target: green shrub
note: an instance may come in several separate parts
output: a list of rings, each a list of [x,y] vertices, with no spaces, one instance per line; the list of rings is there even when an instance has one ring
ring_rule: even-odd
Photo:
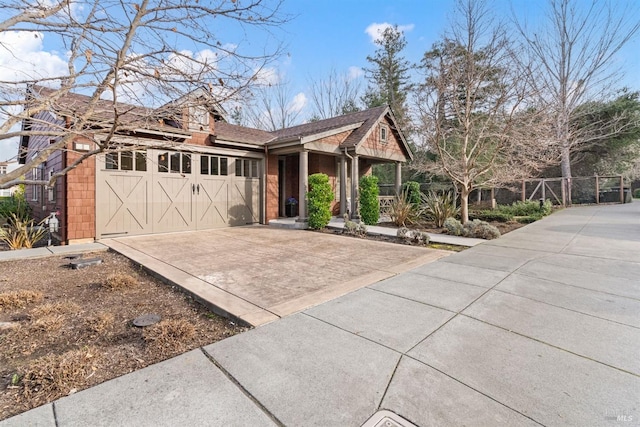
[[[538,201],[527,200],[523,202],[521,201],[514,202],[512,205],[501,206],[496,209],[500,212],[511,214],[513,216],[526,216],[538,214],[542,214],[544,216],[550,214],[552,206],[550,200],[546,200],[541,208]]]
[[[448,234],[456,236],[462,236],[464,233],[464,229],[461,223],[456,219],[452,217],[450,217],[445,220],[443,225],[447,229],[448,233]]]
[[[471,220],[476,219],[485,221],[508,222],[513,220],[513,215],[507,212],[503,212],[496,210],[482,210],[480,211],[472,211],[469,213],[469,217]]]
[[[530,216],[526,216],[516,217],[515,219],[518,223],[527,224],[533,223],[533,222],[537,221],[543,217],[539,215],[528,215]]]
[[[26,200],[24,185],[20,185],[13,195],[9,197],[0,200],[0,217],[7,219],[11,223],[14,217],[22,221],[28,221],[31,217],[31,208]]]
[[[636,198],[640,198],[640,188],[636,188],[633,192],[633,197]]]
[[[378,178],[372,175],[362,176],[359,183],[359,201],[360,217],[364,224],[370,225],[374,225],[378,223],[380,212],[379,202],[378,195],[379,197]]]
[[[427,195],[422,195],[422,200],[423,212],[429,217],[434,220],[436,227],[442,227],[446,219],[450,217],[454,217],[458,214],[459,210],[455,205],[455,200],[451,192],[444,193],[443,195],[439,195],[431,190]]]
[[[309,176],[309,190],[307,194],[309,216],[308,221],[310,229],[320,229],[327,226],[331,218],[331,203],[334,199],[334,195],[327,175],[318,173]]]
[[[421,203],[421,198],[420,183],[413,181],[408,181],[403,184],[403,193],[406,193],[407,200],[411,203],[417,207]]]
[[[463,225],[455,218],[447,218],[444,225],[447,229],[449,234],[459,236],[487,239],[493,239],[501,236],[498,229],[484,221],[478,220],[469,221]]]
[[[410,202],[408,196],[408,192],[406,189],[391,203],[390,214],[393,223],[397,226],[402,227],[406,227],[406,225],[415,222],[419,217],[419,210],[418,206]]]
[[[484,221],[477,220],[469,221],[463,225],[464,231],[464,236],[469,237],[485,239],[489,240],[497,238],[501,235],[499,231],[496,227],[491,225]]]

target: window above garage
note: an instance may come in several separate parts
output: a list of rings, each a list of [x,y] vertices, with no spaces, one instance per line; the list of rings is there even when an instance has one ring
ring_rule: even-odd
[[[105,168],[109,170],[136,171],[147,171],[147,156],[145,151],[118,151],[114,152],[106,153],[105,160]]]

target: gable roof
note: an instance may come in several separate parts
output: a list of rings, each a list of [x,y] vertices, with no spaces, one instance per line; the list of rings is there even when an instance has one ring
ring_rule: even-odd
[[[227,123],[221,109],[215,117],[214,134],[215,140],[222,144],[226,143],[259,147],[275,145],[283,143],[287,145],[306,142],[348,131],[352,131],[339,146],[343,148],[356,148],[371,133],[378,122],[386,117],[392,124],[391,129],[397,136],[399,141],[409,158],[414,157],[398,126],[390,106],[385,105],[356,112],[286,128],[271,132]],[[211,101],[211,94],[204,88],[200,88],[157,109],[100,99],[94,103],[94,110],[89,123],[106,126],[113,122],[115,108],[126,125],[136,131],[156,131],[188,136],[191,132],[175,127],[166,125],[161,120],[166,113],[176,106],[185,104],[190,97],[204,97]],[[28,96],[50,103],[51,110],[61,115],[73,118],[85,113],[91,101],[89,96],[68,92],[61,92],[55,89],[35,85],[28,88]]]
[[[221,121],[215,121],[214,132],[216,139],[219,139],[233,142],[237,142],[256,145],[260,145],[261,146],[274,139],[274,135],[270,132],[252,128],[236,125]]]
[[[388,107],[384,106],[380,106],[361,111],[326,119],[316,121],[283,129],[273,132],[275,137],[272,142],[277,142],[288,141],[332,130],[341,128],[346,126],[359,124],[371,127],[376,122]]]
[[[156,130],[174,133],[186,133],[181,129],[161,124],[158,110],[110,100],[98,99],[93,104],[94,111],[89,118],[91,124],[107,126],[113,123],[114,117],[114,110],[117,110],[121,121],[126,126],[132,128]],[[51,111],[66,117],[75,118],[85,114],[91,102],[90,96],[48,88],[43,86],[33,85],[27,89],[29,99],[49,104]]]

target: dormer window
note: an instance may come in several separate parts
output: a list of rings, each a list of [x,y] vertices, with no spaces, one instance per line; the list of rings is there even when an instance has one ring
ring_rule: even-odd
[[[384,144],[388,143],[387,142],[388,136],[388,127],[385,125],[380,124],[380,142]]]
[[[209,122],[209,113],[207,109],[203,106],[195,106],[189,108],[189,123],[191,129],[200,130],[204,130],[208,128]]]

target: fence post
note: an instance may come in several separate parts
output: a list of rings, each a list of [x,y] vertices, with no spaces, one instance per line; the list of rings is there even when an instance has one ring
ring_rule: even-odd
[[[561,188],[562,206],[565,207],[566,205],[566,193],[565,182],[565,178],[562,178],[560,182],[561,182]]]
[[[624,179],[622,175],[620,175],[620,203],[623,204],[624,202]]]
[[[546,187],[545,181],[544,177],[541,181],[542,185],[542,198],[543,202],[546,201]]]
[[[496,209],[495,189],[495,187],[492,187],[491,190],[490,196],[491,200],[491,209]]]
[[[596,204],[598,204],[600,203],[599,192],[599,178],[597,174],[595,176],[595,196]]]
[[[522,194],[521,199],[523,203],[525,202],[526,198],[526,182],[523,178],[522,183]]]

